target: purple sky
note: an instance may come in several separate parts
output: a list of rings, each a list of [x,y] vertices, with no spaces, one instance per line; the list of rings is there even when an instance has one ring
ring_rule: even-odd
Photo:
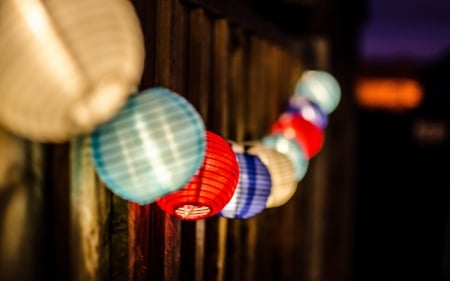
[[[404,57],[422,61],[434,58],[442,54],[444,50],[450,48],[450,0],[370,0],[370,16],[363,29],[361,44],[362,55],[364,59],[382,58],[393,58]]]

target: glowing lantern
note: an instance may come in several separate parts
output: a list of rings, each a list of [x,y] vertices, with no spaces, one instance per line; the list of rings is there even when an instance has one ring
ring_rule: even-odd
[[[92,152],[94,164],[101,179],[112,192],[127,200],[142,204],[147,204],[170,192],[177,190],[183,187],[195,173],[202,164],[205,153],[205,132],[203,120],[191,104],[187,102],[184,98],[165,88],[153,88],[132,96],[118,115],[95,130],[92,135]]]
[[[239,177],[239,166],[235,154],[225,139],[207,130],[206,140],[207,144],[205,157],[202,166],[182,189],[168,194],[157,200],[157,204],[166,212],[171,215],[184,220],[200,220],[217,214],[230,200],[235,192]]]
[[[0,5],[0,63],[2,70],[0,77],[0,124],[17,135],[37,141],[52,142],[63,142],[80,133],[90,133],[97,125],[106,121],[117,113],[140,82],[144,64],[144,43],[139,21],[129,0],[87,0],[65,1],[15,0],[1,0]]]
[[[235,153],[238,160],[240,173],[238,185],[231,199],[225,207],[220,211],[219,215],[227,218],[240,219],[246,219],[254,216],[262,212],[265,208],[268,197],[270,193],[271,183],[271,179],[270,174],[267,168],[257,156],[246,153]]]
[[[297,113],[301,116],[306,120],[310,122],[316,126],[322,129],[326,128],[328,121],[328,117],[321,109],[317,104],[307,98],[302,96],[295,95],[290,98],[289,103],[285,111],[291,113]]]
[[[304,177],[307,171],[309,165],[309,161],[304,152],[297,142],[291,139],[287,138],[282,135],[278,134],[271,134],[273,135],[268,135],[263,138],[262,142],[266,147],[275,149],[277,151],[288,157],[292,164],[294,168],[295,172],[296,180],[299,181]]]
[[[266,204],[266,208],[277,207],[286,203],[296,192],[298,185],[296,178],[294,167],[290,159],[285,155],[272,148],[266,147],[261,142],[248,149],[248,153],[258,156],[259,158],[265,165],[269,171],[272,185],[269,197]]]
[[[283,113],[279,118],[276,123],[272,126],[271,131],[272,134],[281,134],[287,138],[293,139],[297,141],[302,148],[307,158],[310,159],[318,153],[322,147],[324,142],[324,131],[319,128],[298,114],[292,113]]]
[[[335,110],[339,103],[341,98],[341,90],[339,85],[335,78],[329,73],[324,71],[315,70],[311,70],[305,72],[300,78],[297,83],[295,90],[295,94],[306,97],[316,103],[322,110],[325,114],[329,114]]]

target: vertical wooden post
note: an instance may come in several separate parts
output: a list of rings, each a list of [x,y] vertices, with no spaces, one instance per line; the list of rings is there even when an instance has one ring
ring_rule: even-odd
[[[211,88],[211,97],[209,107],[208,122],[210,130],[219,134],[226,138],[229,136],[228,126],[230,101],[229,100],[228,75],[229,75],[229,51],[230,45],[229,22],[223,18],[219,18],[212,21],[212,39],[211,37],[212,50],[211,65],[212,63]],[[203,273],[204,280],[219,281],[224,281],[224,274],[226,250],[226,242],[227,222],[226,218],[214,217],[206,220],[205,239],[204,274]]]
[[[91,156],[90,143],[90,136],[82,136],[74,139],[71,143],[70,155],[71,179],[70,206],[70,212],[71,254],[72,264],[73,280],[91,280],[89,281],[109,279],[109,222],[110,202],[111,194],[97,180]]]
[[[44,218],[45,210],[44,206],[46,202],[44,196],[44,168],[43,145],[30,142],[15,136],[0,128],[0,153],[1,157],[0,164],[0,280],[21,280],[25,281],[34,280],[46,280],[45,267],[49,265],[46,253],[49,249],[44,230],[45,223]]]
[[[209,17],[205,12],[203,8],[193,8],[189,11],[188,20],[188,54],[187,90],[186,94],[187,98],[194,106],[203,118],[206,127],[208,130],[208,110],[210,93],[211,67],[211,21]],[[182,227],[182,243],[181,262],[182,280],[203,280],[204,268],[205,238],[205,220],[193,222],[183,222]]]
[[[228,81],[230,93],[229,124],[229,135],[231,140],[241,142],[245,141],[245,120],[247,77],[246,66],[246,54],[245,50],[246,42],[246,35],[243,29],[234,26],[231,30],[229,79]],[[240,271],[242,252],[243,250],[241,242],[241,221],[227,219],[227,237],[226,239],[227,247],[225,275],[225,280],[240,280]]]

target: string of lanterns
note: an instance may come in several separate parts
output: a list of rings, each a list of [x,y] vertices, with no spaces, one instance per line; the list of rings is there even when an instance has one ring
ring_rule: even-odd
[[[328,120],[328,116],[336,107],[340,99],[340,88],[333,76],[324,71],[306,71],[298,81],[296,90],[287,107],[267,134],[262,140],[248,144],[236,143],[206,129],[200,116],[189,102],[180,95],[166,88],[157,87],[133,94],[119,113],[113,118],[97,127],[91,137],[93,161],[100,178],[111,191],[122,198],[142,205],[156,202],[159,207],[169,214],[183,220],[198,220],[207,218],[215,215],[233,219],[248,219],[260,213],[267,208],[279,207],[287,202],[295,194],[299,183],[306,174],[310,159],[320,151],[324,142],[324,133]]]
[[[322,149],[329,114],[338,106],[341,96],[339,84],[329,72],[315,70],[306,71],[300,78],[285,110],[262,139],[250,144],[239,144],[207,130],[201,117],[192,105],[180,95],[166,88],[157,87],[135,92],[143,72],[145,51],[143,37],[138,17],[129,1],[81,0],[70,3],[62,1],[44,2],[36,0],[0,0],[0,33],[5,35],[0,38],[0,62],[7,70],[0,75],[0,93],[2,97],[0,108],[0,125],[20,136],[34,141],[51,142],[64,142],[79,134],[89,134],[91,141],[91,154],[96,171],[108,189],[121,198],[142,205],[155,203],[168,214],[183,220],[201,220],[215,215],[233,219],[248,219],[260,213],[265,209],[282,206],[294,195],[309,166],[309,161]]]

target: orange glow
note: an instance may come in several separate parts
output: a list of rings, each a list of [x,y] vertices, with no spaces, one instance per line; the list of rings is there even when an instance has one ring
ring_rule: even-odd
[[[412,109],[418,107],[422,101],[423,97],[423,91],[421,85],[415,80],[408,78],[363,78],[358,81],[356,88],[356,98],[359,105],[368,108],[376,108],[392,110],[397,110]]]

